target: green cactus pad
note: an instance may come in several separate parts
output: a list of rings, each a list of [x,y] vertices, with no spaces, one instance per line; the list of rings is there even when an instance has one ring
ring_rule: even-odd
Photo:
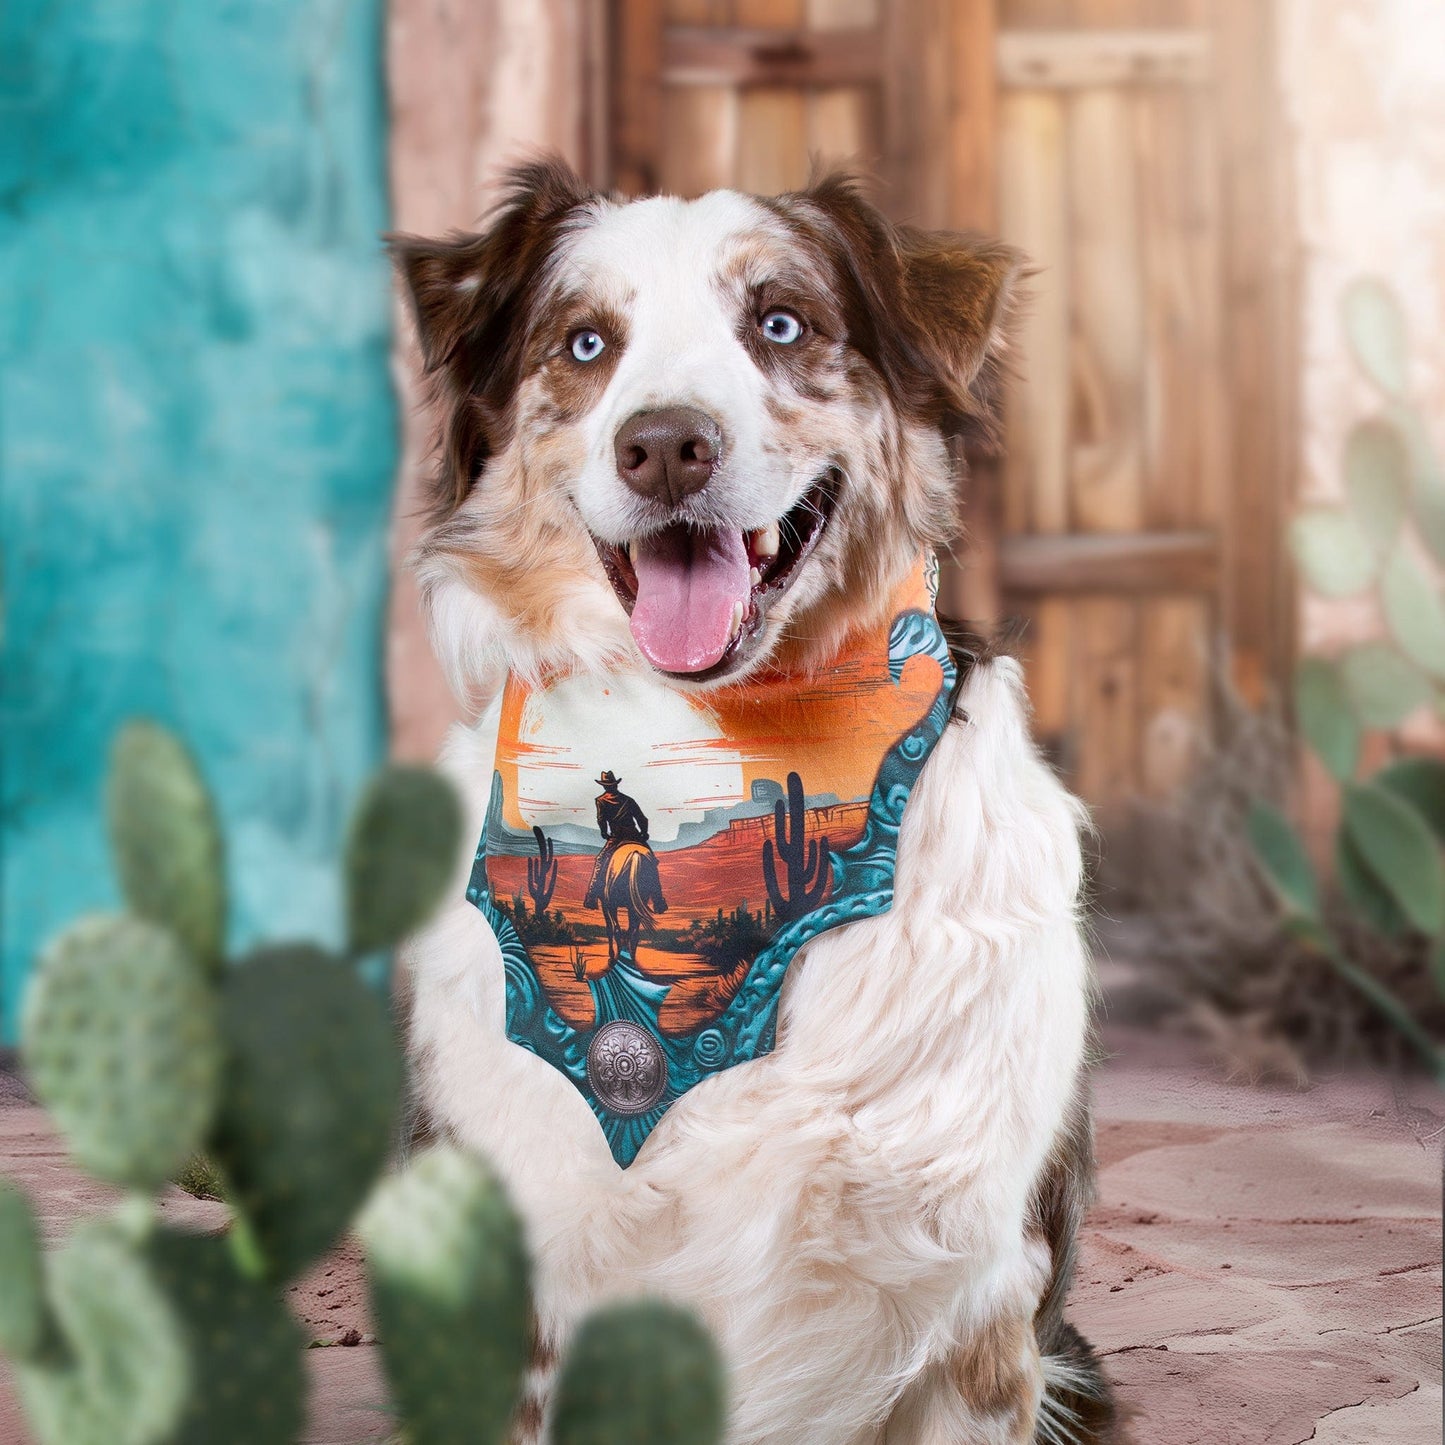
[[[499,1184],[479,1161],[455,1148],[437,1147],[418,1156],[408,1169],[380,1185],[360,1222],[373,1309],[382,1343],[386,1373],[412,1445],[491,1445],[504,1439],[519,1397],[528,1356],[530,1315],[529,1268],[520,1224]]]
[[[13,1358],[35,1360],[43,1350],[50,1332],[44,1293],[44,1271],[36,1225],[28,1200],[22,1192],[5,1181],[0,1181],[0,1351]]]
[[[214,1114],[223,1058],[214,991],[170,932],[146,920],[120,915],[85,918],[62,934],[42,956],[26,1002],[22,1027],[23,1057],[31,1083],[64,1134],[78,1163],[101,1179],[141,1189],[154,1189],[166,1182],[201,1145]]]
[[[457,866],[462,830],[461,811],[453,789],[437,773],[417,767],[389,767],[372,779],[353,817],[346,850],[346,873],[349,947],[358,955],[389,947],[425,921],[441,900]]]
[[[584,1319],[567,1354],[558,1387],[553,1432],[554,1445],[714,1445],[722,1439],[725,1422],[725,1396],[722,1365],[712,1340],[693,1315],[664,1303],[636,1302],[600,1309]]]
[[[222,1024],[230,1058],[222,1104],[209,1152],[227,1181],[227,1197],[243,1214],[274,1278],[290,1277],[334,1242],[362,1202],[383,1165],[393,1139],[403,1081],[400,1057],[386,1003],[363,984],[351,967],[318,949],[302,945],[261,950],[229,972],[224,985]]]
[[[198,961],[210,966],[219,961],[224,941],[226,906],[222,837],[213,800],[190,753],[176,737],[152,723],[134,723],[119,735],[114,750],[107,794],[111,842],[121,887],[133,912],[170,928]]]
[[[65,1348],[55,1362],[16,1365],[18,1391],[32,1433],[42,1445],[151,1445],[172,1435],[192,1384],[182,1325],[137,1251],[108,1224],[92,1223],[81,1227],[49,1260],[50,1298]]]
[[[238,1275],[225,1239],[165,1232],[153,1235],[148,1254],[155,1281],[164,1290],[182,1323],[194,1381],[181,1420],[169,1438],[176,1445],[253,1445],[257,1442],[284,1442],[299,1438],[305,1415],[304,1335],[273,1290]]]

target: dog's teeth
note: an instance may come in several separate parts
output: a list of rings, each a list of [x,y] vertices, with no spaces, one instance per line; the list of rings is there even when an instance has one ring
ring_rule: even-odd
[[[753,537],[753,550],[759,559],[771,559],[777,556],[779,549],[779,526],[775,523],[756,532]]]
[[[761,584],[761,573],[757,567],[751,567],[749,575],[749,579],[750,587],[755,589]]]
[[[739,601],[734,604],[731,621],[730,636],[736,637],[741,632],[744,614],[743,604]]]
[[[631,539],[622,544],[622,549],[629,562],[634,561],[634,543]]]

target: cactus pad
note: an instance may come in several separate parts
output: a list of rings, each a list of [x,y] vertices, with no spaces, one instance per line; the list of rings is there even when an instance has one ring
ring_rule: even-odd
[[[111,842],[121,886],[132,911],[170,928],[199,962],[213,966],[220,958],[224,940],[226,905],[222,839],[214,804],[191,754],[175,736],[152,723],[134,723],[121,733],[115,745],[107,792]]]
[[[215,993],[170,932],[144,920],[121,915],[85,918],[63,933],[43,954],[26,1003],[22,1032],[25,1065],[33,1086],[63,1132],[78,1163],[101,1179],[141,1189],[159,1188],[200,1146],[214,1113],[222,1060]]]
[[[304,1421],[303,1334],[273,1290],[238,1275],[224,1238],[164,1232],[152,1236],[148,1255],[154,1277],[171,1302],[183,1327],[194,1383],[182,1417],[169,1439],[176,1445],[252,1445],[256,1442],[283,1442],[299,1438]]]
[[[47,1311],[44,1296],[44,1272],[35,1220],[25,1195],[7,1182],[0,1180],[0,1352],[16,1359],[35,1359],[44,1347],[49,1333]]]
[[[228,1182],[227,1196],[248,1221],[270,1271],[277,1278],[290,1277],[334,1242],[366,1196],[390,1149],[401,1095],[401,1063],[386,1003],[360,981],[352,968],[318,949],[300,945],[262,950],[229,972],[224,985],[222,1024],[229,1056],[225,1095],[209,1151]]]
[[[556,1445],[716,1445],[722,1438],[725,1421],[723,1373],[718,1354],[705,1330],[692,1314],[662,1303],[636,1302],[599,1309],[584,1320],[568,1352],[558,1386],[553,1436]]]
[[[93,1223],[81,1227],[49,1260],[50,1297],[65,1349],[54,1362],[16,1365],[17,1385],[31,1430],[41,1445],[150,1445],[169,1436],[179,1420],[191,1382],[182,1326],[136,1249],[107,1224]]]
[[[391,946],[425,921],[441,900],[457,866],[462,833],[462,814],[454,792],[447,782],[431,770],[413,767],[388,767],[370,783],[353,817],[346,850],[346,874],[349,946],[354,953],[362,954]]]
[[[414,1445],[488,1445],[503,1440],[519,1397],[528,1354],[530,1307],[527,1261],[521,1227],[499,1184],[479,1161],[453,1148],[441,1147],[418,1156],[410,1168],[381,1184],[360,1221],[373,1307],[383,1341],[386,1372]]]

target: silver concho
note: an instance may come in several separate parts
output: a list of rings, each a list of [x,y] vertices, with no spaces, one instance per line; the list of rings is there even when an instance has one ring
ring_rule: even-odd
[[[667,1064],[658,1040],[645,1029],[628,1021],[619,1020],[605,1024],[593,1037],[587,1053],[587,1076],[593,1092],[599,1102],[611,1112],[622,1115],[639,1114],[653,1108],[667,1087]]]

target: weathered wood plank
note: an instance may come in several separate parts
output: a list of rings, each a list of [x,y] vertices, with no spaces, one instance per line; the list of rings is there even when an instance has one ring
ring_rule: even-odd
[[[1127,97],[1121,90],[1098,88],[1073,92],[1069,102],[1070,219],[1072,236],[1071,305],[1075,398],[1072,443],[1072,524],[1079,531],[1129,532],[1142,526],[1142,416],[1144,345],[1140,279],[1137,184]]]
[[[733,0],[735,23],[741,26],[755,26],[763,28],[780,29],[798,28],[804,23],[806,12],[805,0]]]
[[[1141,603],[1139,624],[1140,782],[1145,794],[1155,797],[1165,797],[1183,784],[1195,763],[1206,723],[1207,710],[1210,600],[1199,597],[1162,596]]]
[[[1138,692],[1138,605],[1132,600],[1109,597],[1089,597],[1077,601],[1073,618],[1074,713],[1078,750],[1074,785],[1086,800],[1100,807],[1119,806],[1136,791],[1139,773]]]
[[[1291,439],[1296,374],[1287,311],[1293,305],[1287,158],[1276,94],[1273,8],[1250,0],[1217,0],[1221,62],[1217,100],[1224,196],[1222,210],[1225,257],[1225,352],[1229,361],[1225,400],[1232,423],[1226,469],[1230,489],[1226,500],[1224,626],[1231,641],[1235,685],[1246,699],[1257,703],[1287,669],[1292,603],[1280,538],[1296,460]]]
[[[1070,368],[1069,253],[1063,104],[1057,94],[1029,91],[1003,95],[1000,102],[999,186],[1002,236],[1023,250],[1033,271],[1027,282],[1028,299],[1020,325],[1013,377],[1008,391],[1003,479],[1005,532],[1063,533],[1069,526],[1069,464]]]
[[[1219,583],[1219,543],[1214,534],[1202,532],[1135,533],[1005,537],[1000,546],[1003,589],[1012,593],[1059,593],[1212,592]]]
[[[998,80],[992,59],[997,47],[997,0],[952,0],[946,8],[946,26],[940,29],[946,49],[949,83],[946,128],[937,139],[947,148],[947,226],[993,233],[998,224]]]
[[[883,66],[876,31],[847,29],[816,32],[748,27],[671,26],[662,31],[662,72],[669,85],[785,86],[832,86],[879,82]]]
[[[1213,66],[1213,39],[1207,32],[1188,30],[1006,30],[998,36],[997,59],[999,81],[1006,86],[1072,88],[1094,86],[1141,85],[1197,85],[1209,81]]]
[[[811,30],[823,30],[876,27],[880,20],[879,6],[882,0],[807,0],[807,24]]]
[[[738,94],[729,87],[664,86],[662,149],[658,185],[664,192],[690,197],[733,184],[738,142]]]
[[[660,0],[628,0],[627,4],[614,7],[613,82],[610,108],[613,139],[613,184],[627,195],[644,194],[656,188],[661,124],[662,10]]]
[[[808,98],[808,125],[807,148],[810,156],[817,156],[822,165],[852,165],[870,173],[876,171],[881,153],[881,140],[878,91],[876,87],[851,86],[821,89],[811,92]]]
[[[807,179],[807,110],[804,93],[795,87],[756,87],[745,90],[739,97],[736,183],[740,189],[766,195],[775,194],[800,187]]]

